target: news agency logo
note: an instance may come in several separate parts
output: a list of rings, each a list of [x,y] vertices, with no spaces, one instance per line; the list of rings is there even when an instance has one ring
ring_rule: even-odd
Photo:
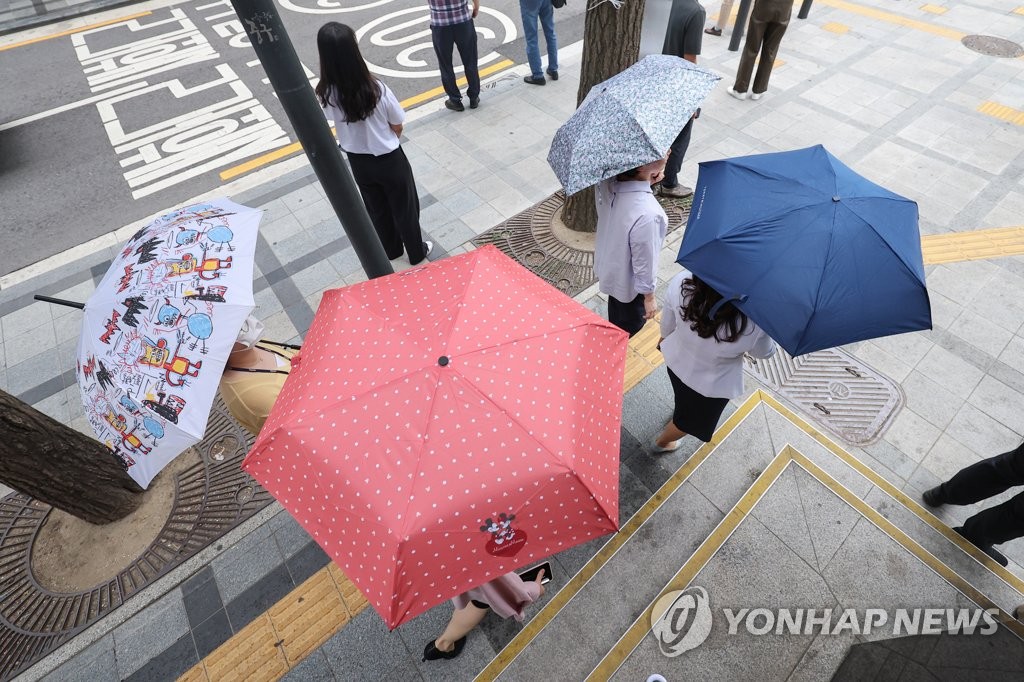
[[[707,593],[702,587],[693,586],[683,590],[666,593],[657,601],[651,614],[653,632],[658,641],[661,652],[668,657],[674,657],[695,648],[704,642],[710,633],[712,626],[712,616]]]
[[[998,629],[998,609],[939,608],[895,609],[891,611],[884,609],[782,608],[778,609],[756,608],[722,608],[721,612],[727,625],[727,635],[747,634],[755,636],[776,635],[868,635],[879,633],[896,637],[910,635],[967,634],[993,635]],[[663,655],[674,657],[700,646],[709,636],[714,622],[706,589],[693,585],[686,589],[668,592],[657,600],[651,613],[651,630]]]

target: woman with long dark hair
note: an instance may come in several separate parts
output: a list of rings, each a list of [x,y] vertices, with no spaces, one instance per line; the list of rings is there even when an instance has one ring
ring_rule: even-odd
[[[328,118],[334,121],[340,148],[347,153],[353,174],[376,231],[389,258],[393,261],[407,251],[411,263],[415,265],[425,259],[433,247],[431,242],[423,240],[419,221],[420,205],[411,166],[400,145],[405,113],[391,89],[371,74],[361,55],[353,28],[336,22],[329,22],[319,29],[317,37],[320,65],[320,79],[315,92]]]
[[[729,301],[723,301],[721,295],[698,277],[684,270],[670,280],[666,290],[661,326],[661,347],[674,395],[673,416],[653,444],[657,452],[670,452],[680,447],[682,437],[688,434],[706,442],[710,440],[730,399],[738,397],[743,393],[742,363],[744,354],[764,359],[774,354],[776,347],[773,340]]]

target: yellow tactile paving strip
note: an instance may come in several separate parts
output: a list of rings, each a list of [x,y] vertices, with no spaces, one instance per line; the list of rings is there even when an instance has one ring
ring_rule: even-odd
[[[948,10],[948,8],[931,4],[924,4],[919,8],[923,11],[934,14],[938,15],[945,14]]]
[[[180,678],[179,682],[251,682],[276,681],[367,607],[368,602],[337,566],[331,564],[318,572],[210,654]]]
[[[821,4],[873,19],[898,25],[958,41],[962,39],[966,33],[918,19],[914,19],[898,14],[858,4],[844,0],[819,0]]]
[[[985,101],[977,109],[979,112],[1016,125],[1024,126],[1024,111],[1020,110],[991,101]]]
[[[836,22],[829,22],[823,25],[822,24],[822,29],[829,32],[842,35],[848,33],[850,29],[847,25]]]
[[[925,264],[936,264],[1003,257],[1024,254],[1024,226],[1008,227],[978,230],[974,231],[922,236],[922,251]]]

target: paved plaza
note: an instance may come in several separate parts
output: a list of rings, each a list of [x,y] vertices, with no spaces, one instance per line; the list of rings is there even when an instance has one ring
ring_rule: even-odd
[[[672,392],[647,329],[633,344],[622,426],[621,533],[554,556],[555,580],[524,626],[489,617],[454,661],[420,662],[423,645],[440,632],[452,609],[443,604],[391,633],[337,568],[279,506],[271,505],[23,673],[24,680],[259,679],[329,680],[596,679],[641,680],[656,672],[669,679],[827,679],[847,667],[852,645],[878,645],[871,635],[730,635],[721,608],[909,608],[978,606],[999,610],[1002,623],[986,658],[951,637],[898,665],[933,671],[970,663],[988,679],[1013,679],[1024,666],[1022,628],[1005,615],[1024,602],[1024,539],[1001,546],[1011,565],[1004,570],[949,531],[982,506],[924,509],[919,494],[971,463],[1016,447],[1024,437],[1024,61],[983,55],[962,45],[962,37],[980,33],[1024,44],[1024,9],[1019,0],[929,3],[815,0],[809,19],[791,21],[767,95],[757,102],[732,100],[726,93],[739,60],[724,38],[705,37],[700,63],[724,76],[697,120],[681,179],[693,186],[699,161],[821,144],[865,177],[918,202],[934,330],[856,343],[841,351],[893,383],[896,408],[871,442],[850,443],[817,416],[751,374],[746,398],[732,402],[715,441],[659,457],[649,444],[671,412]],[[579,44],[563,47],[560,80],[538,89],[525,86],[522,65],[489,80],[478,110],[454,115],[435,101],[414,111],[403,141],[420,188],[424,233],[438,244],[435,259],[474,248],[470,240],[551,195],[559,186],[545,159],[552,134],[574,111],[581,55]],[[364,279],[355,255],[309,166],[299,160],[286,175],[232,195],[232,200],[265,209],[256,256],[256,312],[273,340],[300,342],[324,291]],[[85,301],[132,225],[66,257],[53,259],[0,279],[0,388],[87,433],[73,367],[81,312],[32,301],[34,293]],[[662,593],[694,587],[706,589],[715,618],[707,642],[675,658],[664,656],[650,632],[649,607]],[[659,275],[662,284],[676,273],[680,230],[665,244]],[[888,656],[861,648],[859,679],[873,679]],[[603,314],[605,302],[592,285],[575,298]]]

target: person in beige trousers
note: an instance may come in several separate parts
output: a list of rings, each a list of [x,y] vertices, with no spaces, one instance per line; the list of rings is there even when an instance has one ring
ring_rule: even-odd
[[[726,91],[732,96],[741,100],[746,98],[755,60],[758,60],[757,68],[750,97],[754,100],[759,99],[767,89],[771,72],[782,38],[786,31],[794,4],[793,0],[755,0],[749,22],[746,40],[741,56],[734,86]]]
[[[727,26],[731,16],[734,0],[724,0],[721,4],[717,20],[714,25],[705,29],[704,33],[715,36],[721,36],[724,30]]]

